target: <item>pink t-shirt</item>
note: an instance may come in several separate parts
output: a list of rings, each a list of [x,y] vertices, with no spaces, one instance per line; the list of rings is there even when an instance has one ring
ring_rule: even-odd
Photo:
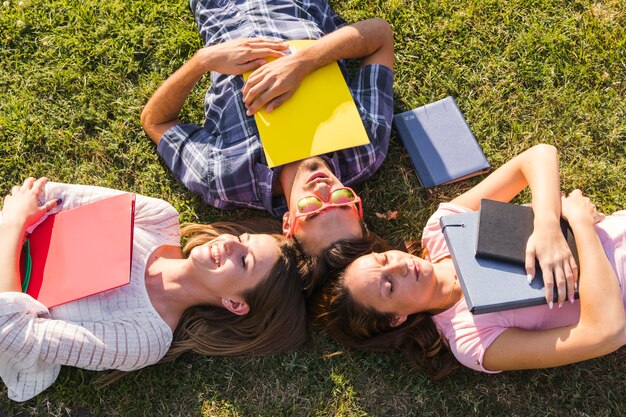
[[[439,330],[446,338],[454,355],[463,365],[476,370],[489,373],[501,372],[496,370],[488,370],[483,367],[484,354],[493,341],[508,328],[519,328],[529,330],[547,329],[569,325],[578,322],[580,314],[580,306],[577,299],[573,305],[566,301],[561,308],[549,309],[547,305],[542,305],[520,309],[475,315],[470,313],[463,297],[459,302],[449,309],[432,317]],[[615,213],[596,225],[596,229],[609,260],[617,275],[626,309],[626,210]],[[451,255],[449,251],[438,221],[442,216],[472,211],[464,207],[451,203],[442,203],[428,221],[423,233],[422,242],[423,247],[428,250],[429,261],[434,262]]]

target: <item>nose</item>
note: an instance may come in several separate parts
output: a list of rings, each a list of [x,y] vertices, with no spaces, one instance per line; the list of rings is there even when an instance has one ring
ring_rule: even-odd
[[[323,201],[328,202],[330,198],[330,189],[329,185],[324,182],[318,182],[313,190],[313,193]]]
[[[239,255],[243,254],[247,252],[247,246],[243,243],[239,241],[235,236],[233,239],[226,240],[224,243],[224,249],[227,255],[230,256]]]
[[[392,257],[388,265],[391,273],[396,274],[403,277],[407,276],[409,269],[405,261],[397,257]]]

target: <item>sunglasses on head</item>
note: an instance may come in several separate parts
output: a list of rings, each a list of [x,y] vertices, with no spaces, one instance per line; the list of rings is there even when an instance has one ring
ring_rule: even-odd
[[[334,190],[330,195],[329,202],[324,202],[318,197],[314,195],[305,196],[296,202],[296,214],[291,222],[288,237],[292,237],[295,230],[296,220],[299,218],[304,218],[318,213],[328,208],[332,207],[353,206],[358,213],[361,220],[363,217],[363,212],[361,200],[351,188],[345,187]]]

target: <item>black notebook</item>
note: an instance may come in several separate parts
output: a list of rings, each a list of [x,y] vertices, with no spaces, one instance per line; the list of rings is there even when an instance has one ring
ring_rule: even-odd
[[[476,257],[475,252],[475,246],[478,230],[479,212],[469,212],[441,217],[440,223],[469,309],[473,314],[479,314],[545,304],[545,290],[541,272],[538,268],[535,277],[529,286],[524,265],[487,258]]]
[[[534,214],[531,207],[486,199],[482,199],[481,202],[477,237],[476,242],[476,256],[516,263],[521,265],[525,265],[525,251],[527,242],[534,229]],[[565,220],[561,219],[561,229],[578,266],[578,254],[573,233],[569,225]]]
[[[452,97],[447,98],[404,112],[395,115],[393,119],[394,126],[407,150],[422,186],[428,188],[461,180],[489,171],[490,165],[458,106]]]

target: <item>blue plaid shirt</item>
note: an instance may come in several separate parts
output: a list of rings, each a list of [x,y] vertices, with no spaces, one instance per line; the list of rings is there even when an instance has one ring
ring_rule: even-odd
[[[281,167],[270,169],[266,163],[254,118],[247,116],[242,98],[243,78],[211,72],[211,85],[205,97],[205,122],[203,126],[188,123],[180,124],[169,129],[160,140],[157,149],[178,180],[192,191],[201,195],[208,204],[225,209],[244,207],[266,210],[276,217],[282,216],[287,209],[285,196],[272,196]],[[257,37],[280,39],[317,39],[346,24],[330,7],[325,0],[191,0],[190,5],[202,36],[207,46],[238,38]],[[348,84],[371,142],[367,145],[334,152],[323,156],[335,174],[347,187],[366,180],[380,167],[387,153],[393,112],[393,72],[383,65],[369,65],[359,69],[355,77]],[[344,76],[348,79],[344,63],[340,63]]]

